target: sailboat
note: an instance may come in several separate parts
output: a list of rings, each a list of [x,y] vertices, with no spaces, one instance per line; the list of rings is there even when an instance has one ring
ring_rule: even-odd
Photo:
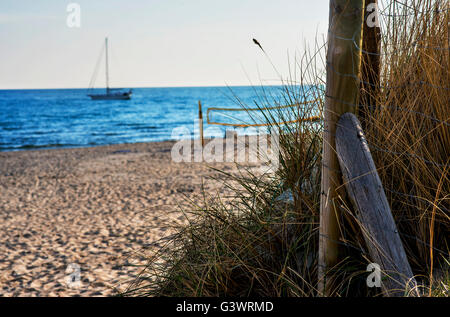
[[[130,89],[124,92],[119,89],[113,89],[109,87],[109,73],[108,50],[108,38],[105,38],[105,63],[106,69],[105,73],[106,77],[106,92],[97,94],[92,93],[88,93],[88,96],[93,100],[127,100],[131,99],[132,94],[132,90]],[[95,69],[93,77],[91,80],[90,89],[92,89],[94,83],[98,68],[98,62]]]

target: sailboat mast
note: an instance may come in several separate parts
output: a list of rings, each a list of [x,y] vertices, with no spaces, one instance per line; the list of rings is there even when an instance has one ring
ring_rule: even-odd
[[[109,92],[109,74],[108,57],[108,38],[105,38],[106,60],[106,90],[108,94]]]

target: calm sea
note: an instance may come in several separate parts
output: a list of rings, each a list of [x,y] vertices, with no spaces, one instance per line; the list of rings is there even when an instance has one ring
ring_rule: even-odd
[[[193,125],[198,116],[198,100],[202,101],[204,113],[205,137],[224,133],[224,127],[215,126],[216,130],[212,131],[206,123],[206,109],[212,107],[235,108],[239,107],[235,97],[251,106],[255,100],[259,100],[262,94],[261,87],[241,87],[204,87],[172,88],[134,88],[132,100],[118,101],[93,101],[86,95],[87,91],[83,89],[27,90],[0,90],[0,151],[9,151],[33,149],[95,146],[100,145],[171,140],[173,129],[182,126],[187,126],[195,137]],[[243,112],[233,112],[233,117],[213,118],[221,122],[250,122]],[[263,89],[270,89],[270,94],[276,95],[281,87],[270,86]]]

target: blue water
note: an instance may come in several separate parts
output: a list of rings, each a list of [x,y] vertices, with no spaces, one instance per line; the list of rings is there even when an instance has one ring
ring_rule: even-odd
[[[224,133],[225,127],[215,126],[217,132],[211,132],[206,123],[206,109],[210,107],[239,108],[234,95],[250,106],[261,97],[261,88],[241,86],[236,87],[137,88],[133,89],[133,96],[131,100],[117,101],[92,101],[86,94],[85,89],[25,90],[0,90],[0,151],[7,151],[48,148],[77,147],[170,140],[172,139],[172,130],[177,127],[186,126],[195,134],[193,125],[198,117],[198,100],[202,100],[206,135]],[[245,114],[236,112],[232,114],[238,116],[240,121],[250,121]],[[270,87],[271,95],[276,95],[280,89],[279,87]],[[218,120],[232,121],[237,119],[227,117]]]

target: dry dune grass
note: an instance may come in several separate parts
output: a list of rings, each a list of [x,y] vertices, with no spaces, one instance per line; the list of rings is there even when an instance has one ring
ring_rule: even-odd
[[[366,134],[379,172],[387,194],[413,269],[418,274],[424,274],[432,281],[433,266],[448,269],[449,246],[450,210],[450,114],[449,103],[450,99],[449,44],[449,6],[447,1],[414,1],[415,7],[402,7],[393,2],[386,15],[384,23],[389,32],[385,35],[382,52],[381,88],[376,97],[378,107],[368,121]],[[391,15],[402,15],[395,18]]]
[[[297,105],[290,113],[273,111],[264,117],[280,134],[280,169],[276,174],[265,177],[244,172],[238,177],[228,177],[240,186],[231,185],[235,192],[235,198],[225,203],[219,196],[210,197],[205,193],[203,199],[192,202],[192,208],[186,211],[190,224],[175,229],[179,232],[151,258],[139,277],[122,295],[177,296],[317,296],[317,263],[321,152],[321,125],[304,122],[288,125],[278,125],[280,121],[311,116],[322,109],[325,68],[325,48],[316,44],[312,53],[306,52],[292,63],[295,69],[287,80],[283,80],[283,93],[281,99],[265,94],[256,104],[261,107],[287,103]],[[450,156],[449,77],[449,7],[446,1],[417,0],[406,5],[391,0],[381,12],[382,40],[380,56],[381,74],[374,97],[377,105],[369,112],[366,104],[365,133],[411,265],[423,288],[422,293],[432,296],[448,296],[449,284],[449,215],[450,201],[449,160]],[[358,227],[353,220],[353,212],[343,201],[342,244],[344,259],[336,268],[336,284],[333,291],[335,296],[367,296],[378,295],[380,291],[367,289],[366,282],[367,251]],[[293,199],[280,201],[277,197],[284,192]],[[312,98],[319,100],[308,107],[301,103]]]

